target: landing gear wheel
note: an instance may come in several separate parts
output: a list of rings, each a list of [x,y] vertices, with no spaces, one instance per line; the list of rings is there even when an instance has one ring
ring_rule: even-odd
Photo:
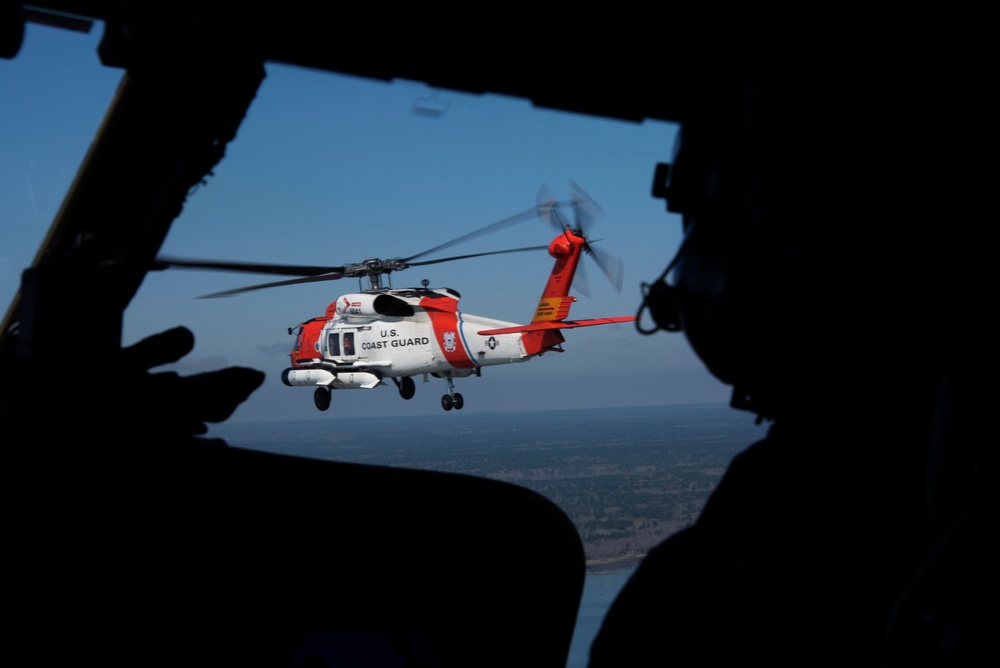
[[[453,407],[454,404],[452,396],[447,394],[443,395],[441,400],[442,408],[446,411],[450,411]]]
[[[321,411],[326,411],[329,407],[331,403],[331,392],[328,388],[322,387],[317,387],[314,392],[314,402],[317,408]]]
[[[453,406],[455,410],[460,410],[464,405],[464,398],[460,393],[456,393],[453,398]]]
[[[401,397],[405,400],[412,399],[415,394],[415,384],[412,378],[407,376],[402,378],[399,385],[399,392]]]

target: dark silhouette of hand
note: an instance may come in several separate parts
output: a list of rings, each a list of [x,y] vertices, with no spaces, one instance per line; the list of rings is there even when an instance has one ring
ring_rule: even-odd
[[[82,438],[96,439],[106,447],[122,442],[131,447],[186,442],[208,431],[207,422],[217,423],[228,419],[236,409],[264,380],[264,372],[244,367],[233,367],[184,377],[174,372],[151,372],[155,367],[178,361],[194,348],[194,335],[186,327],[177,327],[146,338],[108,358],[78,358],[54,371],[38,360],[18,358],[2,373],[3,389],[2,414],[5,421],[22,424],[27,429],[42,427],[57,447],[69,443],[78,448]]]

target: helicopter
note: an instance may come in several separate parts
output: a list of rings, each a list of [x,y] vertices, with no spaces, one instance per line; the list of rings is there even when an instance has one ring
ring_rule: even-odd
[[[555,201],[545,185],[539,191],[535,207],[408,258],[372,259],[336,267],[316,267],[254,264],[159,257],[155,268],[180,267],[296,275],[300,278],[247,286],[210,294],[204,298],[222,297],[264,288],[354,277],[359,279],[359,291],[343,294],[327,306],[324,313],[287,329],[296,338],[290,352],[290,366],[281,373],[282,384],[291,387],[312,387],[315,406],[321,411],[329,410],[333,390],[372,389],[392,381],[403,400],[411,400],[416,393],[415,376],[442,378],[448,387],[440,402],[444,411],[461,410],[465,404],[464,396],[455,390],[454,379],[481,375],[482,367],[524,362],[551,352],[563,352],[563,329],[637,321],[637,316],[617,316],[575,320],[567,319],[576,297],[569,294],[578,271],[583,254],[592,257],[619,292],[623,276],[620,258],[595,248],[585,233],[602,209],[578,184],[571,182],[572,196],[568,203]],[[530,322],[522,324],[462,312],[459,307],[460,294],[452,288],[430,288],[426,278],[419,287],[397,288],[383,286],[382,277],[412,267],[496,254],[539,250],[546,249],[555,262]],[[544,218],[558,233],[548,245],[486,252],[421,261],[414,260],[460,242],[536,217]],[[565,220],[561,210],[569,205],[574,213],[572,225]],[[582,280],[577,290],[587,294]]]

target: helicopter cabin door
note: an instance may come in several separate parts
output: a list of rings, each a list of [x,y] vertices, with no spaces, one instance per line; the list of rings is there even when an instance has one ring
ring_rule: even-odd
[[[328,333],[325,344],[326,350],[324,351],[326,358],[336,358],[340,356],[340,336],[339,332],[331,332]]]
[[[341,345],[342,343],[341,355],[343,359],[356,359],[356,348],[355,341],[356,331],[346,331],[342,333]]]
[[[346,360],[351,360],[356,359],[356,330],[342,332],[336,331],[332,331],[328,333],[325,341],[325,353],[327,358]]]

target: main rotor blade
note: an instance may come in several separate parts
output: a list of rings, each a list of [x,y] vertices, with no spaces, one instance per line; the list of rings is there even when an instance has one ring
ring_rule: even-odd
[[[224,297],[246,292],[272,287],[336,280],[343,278],[343,274],[337,273],[330,273],[316,276],[308,276],[300,278],[242,287],[203,295],[197,298],[202,299]]]
[[[206,269],[235,272],[270,274],[296,276],[313,276],[343,272],[345,267],[266,264],[262,263],[245,263],[215,260],[203,260],[185,259],[166,256],[156,257],[152,270],[161,270],[174,267],[183,268]]]
[[[209,260],[187,259],[168,256],[158,256],[150,270],[161,270],[172,268],[206,269],[223,271],[308,277],[345,272],[345,266],[318,266],[236,262],[220,260]],[[540,216],[537,207],[524,211],[404,259],[401,261],[416,266],[425,263],[413,264],[413,260],[461,243]],[[275,285],[285,285],[294,283],[282,282],[246,288],[250,290]],[[476,256],[476,254],[442,259],[434,262],[439,262]],[[535,247],[497,252],[516,252],[524,250],[535,250]],[[224,294],[230,294],[237,291],[228,291]],[[317,280],[332,280],[328,278],[321,278]]]
[[[412,260],[444,249],[480,236],[482,236],[519,223],[538,217],[539,213],[537,208],[532,208],[496,222],[474,231],[419,253],[403,259],[403,261],[408,263]]]
[[[175,267],[179,268],[202,269],[236,272],[274,274],[300,277],[293,279],[246,286],[204,295],[198,298],[212,298],[228,296],[267,288],[341,279],[346,276],[355,276],[385,274],[410,267],[433,264],[462,259],[507,253],[546,249],[546,245],[469,254],[413,263],[415,259],[471,239],[538,217],[540,212],[537,207],[519,213],[407,258],[386,260],[367,260],[363,263],[335,267],[236,262],[219,260],[186,259],[168,256],[158,256],[149,269],[160,270]]]
[[[229,296],[242,293],[266,288],[334,280],[338,280],[344,277],[344,272],[329,272],[324,274],[315,276],[307,276],[299,278],[241,287],[200,296],[199,298],[213,298]],[[546,245],[520,248],[463,255],[418,262],[408,263],[408,267],[422,266],[469,258],[509,253],[542,250],[547,249]]]
[[[408,263],[410,267],[428,265],[462,259],[492,255],[548,249],[548,246],[536,246],[511,249],[470,254],[438,259],[418,262]]]

